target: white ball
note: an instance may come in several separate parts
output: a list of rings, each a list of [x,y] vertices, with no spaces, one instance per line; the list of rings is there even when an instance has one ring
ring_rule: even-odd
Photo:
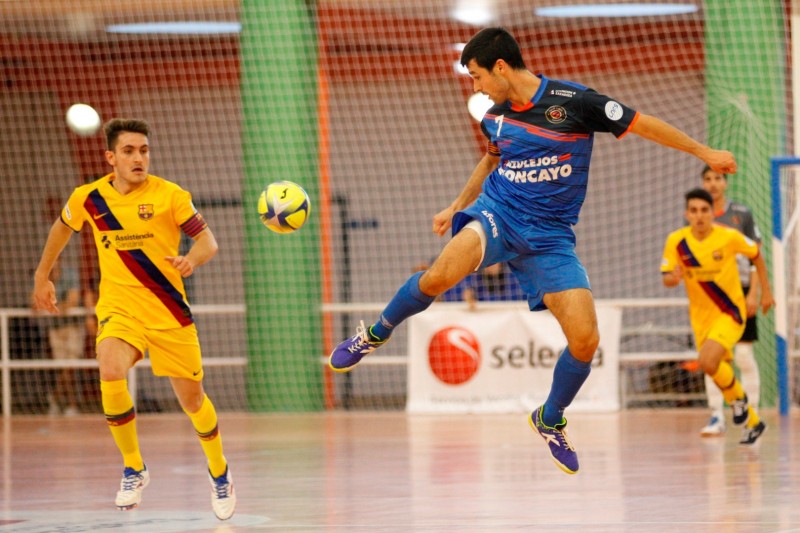
[[[482,93],[473,93],[468,100],[468,110],[470,114],[476,121],[481,122],[486,112],[494,105],[490,98]]]
[[[95,109],[85,104],[79,103],[73,105],[67,110],[66,117],[67,124],[73,132],[81,136],[90,136],[95,134],[101,126],[101,118]]]

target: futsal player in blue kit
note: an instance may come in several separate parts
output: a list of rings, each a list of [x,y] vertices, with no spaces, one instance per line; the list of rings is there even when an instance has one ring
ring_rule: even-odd
[[[473,272],[493,263],[506,262],[526,293],[531,311],[549,309],[561,326],[568,344],[555,366],[552,386],[547,400],[528,417],[530,426],[543,437],[557,466],[570,475],[579,471],[578,457],[566,434],[564,413],[587,378],[599,338],[596,314],[588,276],[575,252],[575,236],[573,229],[585,198],[594,132],[609,132],[620,138],[630,132],[665,146],[692,154],[718,172],[729,174],[736,172],[736,162],[731,152],[709,148],[661,120],[636,111],[583,85],[535,75],[526,69],[517,41],[504,28],[486,28],[477,33],[462,50],[461,61],[472,78],[474,91],[487,95],[494,104],[482,119],[481,128],[488,141],[487,152],[475,168],[457,199],[433,218],[433,231],[441,236],[452,227],[453,237],[430,268],[412,275],[389,302],[376,323],[367,328],[362,322],[355,335],[339,344],[330,355],[329,365],[335,372],[348,372],[371,352],[389,340],[394,328],[407,318],[426,309],[436,297]]]

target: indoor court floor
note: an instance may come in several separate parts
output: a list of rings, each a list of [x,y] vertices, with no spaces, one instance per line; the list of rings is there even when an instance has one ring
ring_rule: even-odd
[[[572,477],[561,472],[552,462],[541,438],[529,428],[524,415],[414,415],[392,412],[253,415],[221,413],[220,426],[238,497],[237,513],[228,522],[217,521],[210,508],[210,491],[201,448],[185,415],[145,414],[138,417],[140,442],[152,478],[138,510],[117,512],[112,504],[121,473],[121,461],[101,414],[64,418],[21,416],[3,420],[0,533],[119,531],[154,532],[223,532],[246,531],[309,532],[470,532],[560,531],[591,532],[800,532],[800,438],[797,412],[784,419],[769,411],[764,415],[769,428],[756,447],[738,446],[739,429],[730,427],[725,438],[699,438],[708,413],[699,409],[625,410],[615,414],[569,414],[571,440],[580,453],[581,471]]]

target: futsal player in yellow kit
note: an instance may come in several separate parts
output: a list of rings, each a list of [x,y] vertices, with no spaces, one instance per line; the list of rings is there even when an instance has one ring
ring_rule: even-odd
[[[212,489],[212,507],[218,519],[225,520],[233,516],[236,500],[231,475],[223,451],[215,408],[204,392],[200,344],[182,281],[214,256],[218,249],[215,237],[191,201],[191,195],[175,184],[148,173],[150,154],[148,123],[133,119],[112,119],[104,127],[107,144],[105,156],[114,172],[75,189],[51,229],[35,274],[33,299],[35,307],[58,313],[53,283],[48,279],[54,264],[74,233],[89,225],[94,233],[101,276],[96,312],[98,323],[96,343],[103,409],[114,440],[123,456],[124,472],[115,503],[121,511],[137,507],[150,476],[139,449],[136,427],[136,415],[127,382],[127,372],[148,352],[155,375],[168,377],[178,400],[194,426],[207,460]],[[186,255],[178,255],[181,232],[195,240]]]
[[[685,193],[686,205],[685,217],[689,225],[670,234],[666,240],[661,267],[663,285],[675,288],[683,279],[689,301],[689,312],[702,370],[712,378],[733,410],[733,422],[738,425],[746,424],[739,444],[754,444],[767,427],[751,405],[735,374],[732,366],[732,350],[744,331],[746,318],[746,304],[738,274],[736,255],[741,254],[751,259],[756,268],[762,286],[760,307],[765,314],[774,305],[765,262],[757,244],[736,230],[713,224],[713,199],[707,191],[698,188]]]

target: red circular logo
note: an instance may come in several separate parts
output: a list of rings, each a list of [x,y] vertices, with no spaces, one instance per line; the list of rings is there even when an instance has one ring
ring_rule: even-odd
[[[481,357],[479,343],[473,334],[468,330],[458,327],[447,327],[434,334],[429,344],[428,353],[430,367],[435,376],[444,383],[455,385],[461,384],[472,378],[480,367]]]

